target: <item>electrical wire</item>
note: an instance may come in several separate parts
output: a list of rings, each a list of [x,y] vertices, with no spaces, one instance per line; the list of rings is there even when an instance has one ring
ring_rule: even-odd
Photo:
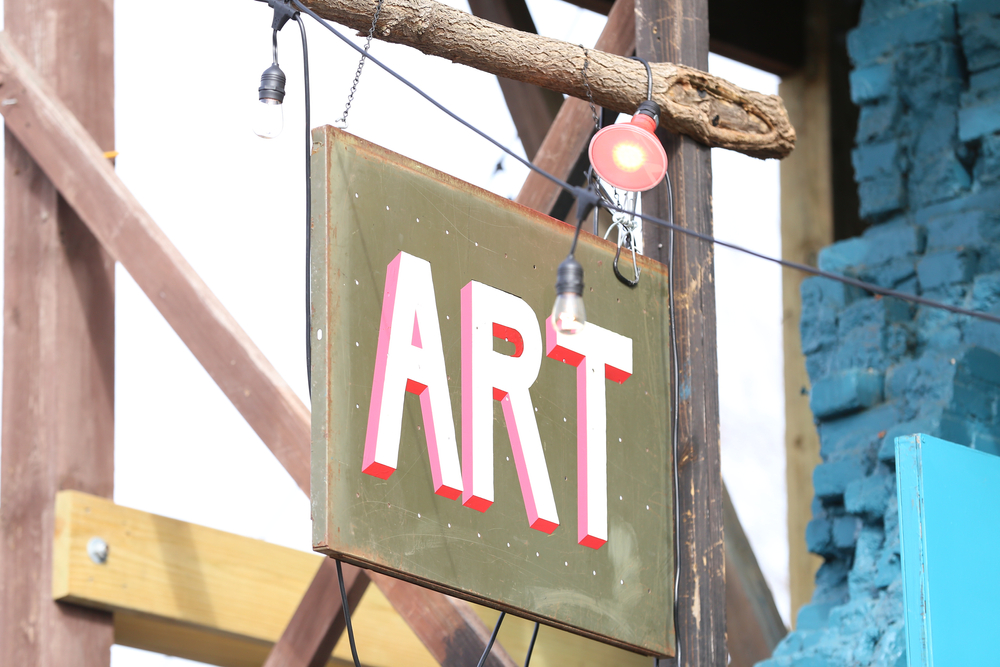
[[[305,252],[306,290],[305,304],[306,308],[306,333],[307,387],[311,399],[311,335],[312,323],[311,296],[311,157],[312,150],[311,125],[311,103],[309,78],[309,63],[306,31],[301,16],[297,12],[294,17],[300,29],[303,52],[306,154],[305,159],[306,189],[306,248]],[[275,40],[275,63],[277,62],[276,45]]]
[[[482,656],[479,661],[477,667],[483,667],[486,661],[500,629],[502,623],[507,612],[501,612],[499,616],[493,631]]]
[[[679,454],[678,442],[679,422],[679,395],[680,373],[676,334],[674,299],[674,228],[670,226],[668,236],[667,271],[668,285],[669,329],[672,376],[671,401],[671,444],[673,456],[673,499],[675,527],[674,533],[676,537],[680,522]],[[675,634],[675,664],[680,665],[681,643],[678,623],[679,609],[680,563],[680,551],[675,539],[673,544],[675,576],[674,587],[674,608],[673,618]],[[665,176],[667,191],[667,209],[668,221],[673,225],[674,203],[671,181],[668,172]]]
[[[687,228],[649,215],[636,213],[635,215],[645,221],[660,225],[703,241],[725,247],[804,273],[837,281],[879,295],[898,299],[1000,324],[1000,316],[985,312],[968,309],[883,287],[871,283],[803,264],[775,257],[729,242]],[[414,84],[372,55],[367,53],[367,58],[454,120],[472,131],[522,164],[575,196],[578,200],[593,201],[594,197],[590,190],[571,185],[532,163],[445,107],[439,102]],[[299,0],[291,0],[298,9],[313,18],[325,28],[359,53],[364,51]],[[599,203],[609,210],[628,213],[624,208],[604,202]]]
[[[529,667],[532,654],[535,643],[539,630],[540,625],[539,622],[535,622],[534,628],[527,652],[524,664],[524,667]]]
[[[335,559],[342,601],[342,608],[344,613],[351,651],[355,667],[362,667],[357,652],[349,607],[349,603],[346,591],[342,569],[341,561]]]

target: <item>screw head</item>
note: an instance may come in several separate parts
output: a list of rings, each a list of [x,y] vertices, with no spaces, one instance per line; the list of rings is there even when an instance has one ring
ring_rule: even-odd
[[[92,537],[87,544],[87,553],[91,560],[96,564],[101,565],[106,563],[109,555],[109,547],[105,540],[99,537]]]

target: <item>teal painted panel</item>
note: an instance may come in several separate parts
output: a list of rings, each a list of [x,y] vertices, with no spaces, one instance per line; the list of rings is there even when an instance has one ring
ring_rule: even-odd
[[[1000,625],[1000,458],[932,437],[921,434],[896,438],[896,462],[908,659],[909,667],[951,667],[1000,664],[997,641]]]

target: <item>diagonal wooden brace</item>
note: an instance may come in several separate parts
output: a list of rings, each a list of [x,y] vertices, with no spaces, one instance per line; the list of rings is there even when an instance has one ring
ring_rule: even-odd
[[[123,265],[230,400],[305,493],[309,493],[310,447],[310,412],[120,180],[94,140],[4,34],[0,32],[0,109],[8,130],[12,132],[109,253]],[[441,664],[470,664],[478,659],[491,632],[465,603],[435,592],[379,577],[374,581]],[[499,646],[494,646],[489,663],[493,667],[513,667],[513,661]],[[346,567],[352,577],[368,577],[367,573]]]

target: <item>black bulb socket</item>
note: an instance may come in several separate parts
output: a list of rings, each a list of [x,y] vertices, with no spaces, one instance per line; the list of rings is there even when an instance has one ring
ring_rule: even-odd
[[[582,297],[584,290],[583,271],[582,267],[571,254],[560,264],[557,271],[556,294],[573,293]]]
[[[285,95],[285,87],[286,77],[278,65],[273,64],[263,72],[259,89],[259,100],[263,101],[268,100],[273,100],[281,104]]]
[[[640,104],[636,113],[646,115],[653,119],[657,126],[659,125],[659,117],[661,110],[659,105],[654,100],[647,100],[640,103]]]

